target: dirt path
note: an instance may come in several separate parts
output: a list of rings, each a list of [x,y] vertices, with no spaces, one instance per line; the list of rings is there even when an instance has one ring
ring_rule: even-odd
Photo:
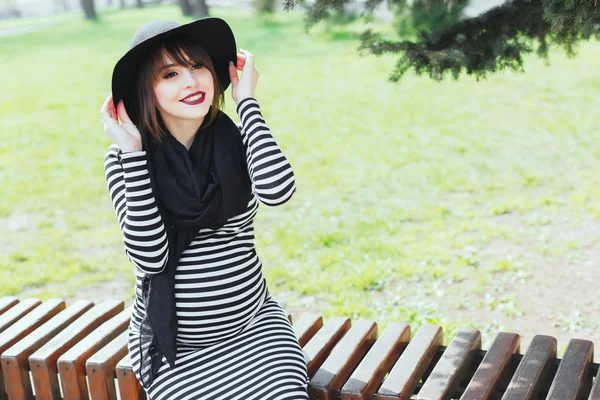
[[[514,279],[514,274],[497,274],[496,279],[497,286],[503,293],[487,290],[479,295],[469,295],[473,290],[473,282],[463,282],[465,295],[470,296],[474,304],[489,303],[492,296],[507,295],[515,299],[510,313],[500,305],[492,310],[488,307],[475,307],[464,310],[446,310],[459,317],[485,324],[492,322],[496,331],[515,332],[521,335],[521,351],[525,350],[534,335],[543,334],[555,337],[558,341],[559,355],[563,352],[571,338],[590,339],[600,345],[600,303],[596,301],[600,276],[600,248],[597,244],[600,237],[600,221],[587,215],[571,216],[552,216],[552,222],[538,226],[527,226],[523,221],[527,216],[515,216],[507,215],[499,218],[499,223],[522,229],[524,237],[537,238],[537,243],[520,243],[504,239],[495,239],[480,253],[486,257],[513,257],[524,265],[523,279]],[[560,253],[566,244],[573,248],[558,256],[551,253],[554,248]],[[548,250],[551,254],[542,254]]]

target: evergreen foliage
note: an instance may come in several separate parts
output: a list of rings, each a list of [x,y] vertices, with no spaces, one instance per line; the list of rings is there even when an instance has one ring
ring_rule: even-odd
[[[399,41],[389,40],[372,29],[362,32],[360,50],[375,55],[390,53],[401,55],[390,76],[391,81],[398,81],[406,71],[412,69],[418,74],[428,74],[433,80],[441,80],[449,72],[456,80],[462,72],[481,78],[488,74],[502,69],[523,70],[523,56],[534,51],[541,57],[547,57],[549,47],[553,45],[563,47],[571,56],[575,55],[577,41],[600,37],[600,5],[598,0],[510,0],[476,17],[460,20],[455,23],[430,31],[422,29],[415,40],[404,39]],[[308,9],[306,16],[306,29],[342,9],[351,0],[317,0]],[[433,5],[437,0],[387,0],[387,6],[397,12],[413,8]],[[367,0],[364,16],[370,18],[373,12],[384,0]],[[453,7],[460,6],[461,0],[443,0],[450,16],[453,12]],[[300,0],[284,0],[285,9],[293,8]]]
[[[452,4],[447,4],[446,0],[414,0],[412,7],[405,7],[395,12],[396,16],[394,25],[400,37],[407,37],[414,36],[420,32],[425,31],[430,33],[454,24],[459,21],[463,10],[468,3],[468,0],[459,0]]]

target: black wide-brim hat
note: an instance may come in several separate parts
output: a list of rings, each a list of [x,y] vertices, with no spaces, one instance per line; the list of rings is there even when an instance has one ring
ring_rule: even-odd
[[[129,45],[129,49],[115,65],[112,76],[112,94],[115,107],[122,99],[126,110],[134,125],[139,123],[138,99],[136,87],[136,79],[140,68],[140,64],[148,50],[162,40],[174,36],[185,36],[193,38],[207,53],[212,62],[223,92],[230,84],[228,67],[230,61],[236,62],[236,45],[234,35],[230,27],[223,19],[212,17],[202,19],[183,25],[170,21],[153,21],[145,24],[136,31]]]

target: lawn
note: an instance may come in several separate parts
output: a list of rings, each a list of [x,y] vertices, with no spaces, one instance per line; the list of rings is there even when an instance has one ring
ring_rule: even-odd
[[[552,51],[549,65],[534,57],[526,58],[526,73],[502,72],[480,82],[468,77],[436,83],[409,73],[398,85],[386,81],[395,57],[358,57],[354,25],[303,32],[302,14],[292,13],[261,19],[242,11],[214,9],[213,13],[230,21],[240,46],[254,53],[261,76],[256,95],[277,141],[294,167],[299,190],[291,202],[279,208],[261,207],[256,222],[257,245],[271,292],[294,314],[318,310],[326,316],[341,315],[411,323],[414,329],[425,323],[441,324],[449,334],[459,326],[476,326],[489,336],[512,320],[517,327],[532,321],[528,290],[551,275],[559,276],[570,268],[588,268],[592,280],[597,257],[600,180],[600,123],[597,117],[600,104],[600,43],[582,43],[577,59],[569,59],[559,50]],[[129,302],[133,293],[134,275],[124,253],[120,235],[103,177],[103,155],[110,142],[103,130],[98,111],[109,92],[112,69],[136,28],[152,18],[185,21],[176,7],[164,6],[145,9],[103,12],[100,22],[73,21],[27,35],[0,39],[2,138],[0,145],[0,294],[70,298],[109,288]],[[551,329],[594,329],[599,321],[595,314],[568,304],[566,309],[551,309],[541,317]],[[226,112],[235,116],[234,104],[227,92]],[[587,276],[565,275],[584,283]]]
[[[78,11],[37,17],[17,18],[13,18],[0,20],[0,30],[21,28],[31,26],[33,25],[42,27],[67,22],[71,22],[76,19],[82,18],[82,13]]]

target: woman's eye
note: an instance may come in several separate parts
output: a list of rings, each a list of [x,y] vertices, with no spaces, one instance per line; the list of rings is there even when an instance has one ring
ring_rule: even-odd
[[[197,63],[193,65],[192,68],[193,69],[200,69],[204,66],[203,65],[202,63]]]
[[[164,76],[163,77],[163,78],[168,79],[174,76],[175,76],[176,73],[175,72],[171,72],[169,73]]]

